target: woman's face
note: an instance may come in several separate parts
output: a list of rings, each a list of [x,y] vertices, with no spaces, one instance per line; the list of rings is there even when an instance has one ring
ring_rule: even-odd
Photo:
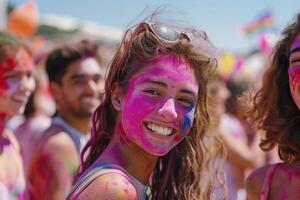
[[[299,110],[300,108],[300,34],[298,34],[298,35],[293,42],[290,49],[290,53],[289,64],[290,62],[289,71],[289,78],[290,90],[293,98]]]
[[[188,63],[171,56],[159,57],[147,65],[130,79],[129,86],[126,93],[122,99],[122,108],[121,121],[123,129],[129,140],[137,145],[142,149],[150,154],[160,156],[166,154],[186,136],[192,127],[197,99],[199,87],[195,76],[194,71]]]
[[[32,59],[28,53],[24,49],[20,49],[12,56],[0,62],[0,113],[8,115],[12,115],[24,113],[23,112],[28,99],[35,87],[35,83],[33,78],[32,73],[34,66]]]

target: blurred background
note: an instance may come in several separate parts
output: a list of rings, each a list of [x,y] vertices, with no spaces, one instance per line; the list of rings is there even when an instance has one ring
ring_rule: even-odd
[[[108,1],[90,0],[73,1],[63,0],[0,0],[0,30],[8,31],[27,41],[33,51],[36,67],[35,75],[37,83],[37,89],[27,107],[34,111],[40,111],[49,118],[54,114],[55,107],[48,88],[48,84],[44,69],[44,64],[47,53],[57,45],[67,41],[86,39],[95,41],[98,45],[98,60],[102,68],[107,68],[110,61],[125,29],[134,23],[134,19],[143,19],[140,14],[148,14],[159,6],[167,6],[171,16],[175,16],[198,28],[206,31],[210,39],[217,48],[219,62],[217,80],[208,87],[212,96],[210,102],[212,115],[215,122],[212,125],[212,131],[217,131],[224,143],[228,152],[224,168],[228,190],[228,200],[245,200],[246,196],[243,183],[245,176],[253,169],[268,163],[277,162],[276,150],[266,153],[261,152],[258,145],[260,137],[255,128],[245,120],[237,101],[242,94],[250,90],[255,91],[260,88],[261,76],[267,65],[272,49],[282,30],[300,10],[299,1],[293,0],[246,0],[242,1],[234,0],[213,1],[195,0],[112,0]],[[10,125],[12,129],[17,129],[24,119],[12,120]]]
[[[255,44],[255,37],[246,37],[241,31],[242,27],[258,18],[266,12],[270,12],[274,20],[273,24],[273,31],[275,32],[281,29],[293,16],[299,9],[296,0],[267,0],[263,1],[255,0],[251,0],[239,1],[235,0],[213,1],[206,1],[200,0],[196,1],[190,0],[183,1],[175,0],[128,0],[102,1],[92,0],[78,1],[40,0],[35,1],[39,11],[41,25],[45,25],[50,24],[58,26],[64,24],[63,30],[74,30],[78,24],[88,22],[92,22],[102,26],[110,27],[115,29],[122,30],[132,20],[146,7],[154,8],[161,5],[168,5],[179,9],[183,17],[208,33],[213,41],[219,48],[228,50],[245,51],[249,48],[253,48]],[[25,0],[1,0],[1,7],[8,6],[8,13],[13,8],[25,2]],[[61,17],[61,20],[56,20],[56,22],[48,22],[55,17]],[[1,18],[3,22],[5,12],[1,11]]]
[[[75,1],[41,0],[0,0],[0,29],[7,29],[24,37],[30,38],[35,48],[39,48],[50,40],[53,42],[46,45],[46,49],[51,47],[54,42],[58,42],[62,40],[68,40],[83,37],[95,40],[101,45],[102,53],[101,52],[102,64],[106,65],[113,53],[114,45],[118,43],[125,28],[145,9],[153,10],[159,6],[165,5],[169,7],[173,15],[181,15],[177,18],[183,19],[187,22],[196,26],[200,29],[205,30],[219,51],[221,65],[219,69],[222,75],[227,78],[237,73],[242,74],[247,76],[252,73],[255,78],[260,70],[264,61],[261,54],[269,51],[272,45],[276,40],[281,30],[293,17],[299,8],[296,0],[267,0],[263,1],[255,0],[247,0],[243,1],[231,0],[218,1],[188,0],[184,1],[176,0],[138,0],[131,0],[99,1],[95,0]]]

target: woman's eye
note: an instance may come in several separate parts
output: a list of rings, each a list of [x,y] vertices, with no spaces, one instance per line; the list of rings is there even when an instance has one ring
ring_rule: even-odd
[[[158,96],[161,94],[156,90],[152,89],[148,89],[143,91],[143,92],[153,95]]]
[[[6,77],[8,80],[13,80],[11,81],[20,80],[22,79],[22,75],[17,73],[18,74],[14,73],[10,73],[12,74],[7,74]]]
[[[191,99],[187,98],[178,98],[177,101],[179,101],[183,106],[188,107],[194,105],[194,103]]]

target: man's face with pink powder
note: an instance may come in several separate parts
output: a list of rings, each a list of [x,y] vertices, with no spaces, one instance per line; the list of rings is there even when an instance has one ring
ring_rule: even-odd
[[[137,145],[142,149],[150,154],[160,156],[166,154],[188,134],[193,124],[195,110],[197,102],[198,90],[199,87],[193,70],[189,64],[183,60],[180,60],[172,56],[159,57],[144,67],[130,79],[129,85],[127,91],[122,100],[122,111],[121,120],[123,129],[129,140]],[[134,67],[142,67],[138,65]]]
[[[289,64],[290,62],[289,71],[289,76],[290,90],[293,98],[299,110],[300,108],[300,64],[300,34],[298,34],[298,35],[293,42],[290,49],[290,55]]]

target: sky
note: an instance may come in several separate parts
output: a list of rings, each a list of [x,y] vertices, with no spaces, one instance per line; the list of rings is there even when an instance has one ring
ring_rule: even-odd
[[[71,0],[36,0],[41,15],[46,14],[56,14],[70,16],[82,21],[92,21],[100,24],[123,29],[146,8],[153,9],[163,5],[169,6],[173,11],[176,10],[173,15],[176,15],[175,19],[181,19],[205,31],[217,48],[226,50],[246,52],[255,47],[258,42],[256,36],[248,37],[239,33],[239,28],[244,25],[253,20],[266,10],[270,10],[274,15],[277,33],[293,19],[297,12],[300,12],[300,5],[299,0],[208,0]],[[26,0],[9,0],[13,5],[19,5]]]

